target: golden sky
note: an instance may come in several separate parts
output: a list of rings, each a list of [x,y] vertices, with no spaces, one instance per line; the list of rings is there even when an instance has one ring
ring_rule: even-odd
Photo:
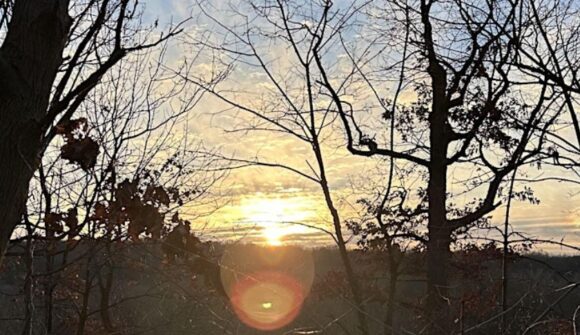
[[[323,231],[302,224],[330,229],[328,214],[318,185],[304,178],[290,172],[268,167],[248,167],[233,170],[221,186],[220,193],[225,197],[219,209],[210,215],[196,220],[193,225],[204,236],[243,241],[275,244],[286,243],[301,243],[311,245],[329,245],[333,240]],[[229,109],[215,98],[206,96],[188,117],[189,128],[209,147],[217,148],[225,155],[241,159],[251,159],[258,158],[262,161],[286,164],[307,173],[314,160],[308,146],[286,135],[268,132],[231,132],[253,122],[249,115]],[[511,221],[514,228],[539,238],[563,240],[571,244],[580,244],[580,188],[573,184],[546,182],[532,185],[541,202],[538,206],[515,201]],[[330,185],[343,220],[355,216],[358,210],[354,200],[373,190],[358,187],[362,182],[383,179],[388,165],[373,159],[352,156],[345,150],[339,128],[331,131],[324,147]],[[223,86],[228,89],[245,88],[231,97],[249,104],[259,104],[261,96],[272,88],[264,74],[241,68],[233,72]],[[186,1],[166,1],[156,0],[148,4],[147,11],[175,17],[185,17],[192,10]],[[267,57],[276,63],[277,74],[284,77],[292,64],[284,54],[288,51],[273,45],[266,50]],[[451,191],[460,187],[457,183],[465,172],[453,169],[450,173],[449,187]],[[505,210],[502,205],[493,215],[493,223],[502,224]],[[530,169],[529,176],[543,177],[553,172],[549,170],[536,171]],[[201,62],[196,68],[201,72],[211,70],[211,64]],[[412,92],[406,91],[402,97],[411,101],[414,97]],[[558,252],[566,251],[547,247],[543,249]],[[178,58],[180,48],[176,47],[173,51]],[[472,195],[466,195],[463,201],[470,201]]]

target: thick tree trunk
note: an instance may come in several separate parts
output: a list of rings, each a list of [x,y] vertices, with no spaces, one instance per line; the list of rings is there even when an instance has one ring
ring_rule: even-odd
[[[449,334],[450,317],[449,314],[450,309],[448,297],[448,269],[451,255],[450,250],[450,232],[447,225],[446,216],[445,200],[446,186],[446,168],[432,161],[432,166],[430,170],[430,177],[428,189],[429,203],[429,211],[427,255],[427,308],[430,325],[430,334]]]
[[[446,75],[444,70],[435,59],[431,59],[429,69],[432,80],[432,110],[430,116],[430,155],[428,192],[428,230],[427,259],[427,313],[429,325],[427,329],[429,334],[451,334],[450,302],[448,294],[448,270],[451,257],[450,246],[452,233],[447,222],[446,211],[447,162],[448,134],[446,130],[448,126],[447,118],[448,112],[446,93]]]
[[[41,123],[46,113],[52,86],[58,69],[62,62],[62,55],[71,21],[68,12],[68,0],[16,0],[6,36],[0,50],[0,262],[15,226],[20,221],[26,202],[29,182],[38,165],[42,136]]]
[[[448,292],[449,275],[448,270],[451,259],[450,244],[450,234],[440,219],[429,219],[429,239],[427,247],[427,309],[430,335],[437,334],[451,334],[450,302]],[[440,212],[436,209],[429,212],[434,212],[433,217],[437,217]]]

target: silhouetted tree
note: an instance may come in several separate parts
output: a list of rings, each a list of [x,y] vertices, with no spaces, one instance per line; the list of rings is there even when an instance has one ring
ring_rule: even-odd
[[[365,122],[374,111],[365,98],[354,102],[344,87],[337,84],[342,76],[329,58],[332,43],[323,38],[334,31],[311,31],[313,38],[319,42],[313,51],[323,87],[331,98],[344,127],[348,150],[355,155],[392,157],[419,166],[426,185],[419,190],[419,198],[426,201],[427,223],[426,250],[427,295],[426,300],[428,334],[447,334],[453,331],[449,274],[451,259],[451,246],[457,234],[464,232],[483,220],[501,204],[496,199],[501,192],[506,177],[520,166],[527,166],[548,157],[546,141],[548,131],[561,116],[565,101],[562,93],[552,91],[548,83],[528,80],[522,68],[515,66],[521,56],[521,44],[535,34],[526,29],[535,23],[528,19],[529,4],[525,2],[496,1],[492,2],[438,1],[386,1],[381,22],[410,26],[412,42],[407,62],[412,65],[406,69],[403,80],[414,89],[412,101],[394,106],[399,110],[397,124],[400,128],[399,151],[381,143],[381,132]],[[360,41],[351,41],[346,34],[337,34],[351,57],[355,71],[372,93],[385,91],[380,86],[388,64],[384,64],[384,59],[365,52],[374,46],[361,47]],[[472,169],[476,176],[465,177],[461,193],[477,190],[473,201],[458,206],[452,202],[453,196],[449,189],[449,174],[454,169]],[[367,39],[376,46],[381,40],[386,46],[379,54],[391,52],[396,60],[396,49],[388,50],[389,42],[384,39],[398,37],[380,30],[375,40],[373,34]],[[392,116],[378,109],[378,115],[387,122]],[[410,13],[410,18],[400,20],[401,12]],[[377,96],[380,107],[383,94],[366,94]],[[325,2],[329,12],[333,3]],[[381,10],[369,11],[375,16]],[[330,18],[320,25],[329,25]]]
[[[315,62],[315,52],[325,42],[315,34],[325,32],[330,6],[315,3],[311,8],[294,2],[278,1],[245,1],[231,6],[232,22],[226,22],[212,14],[211,4],[199,2],[203,17],[214,26],[213,31],[191,37],[191,44],[204,47],[214,53],[224,53],[226,57],[215,57],[213,63],[215,67],[210,76],[203,74],[186,78],[205,89],[231,108],[246,114],[241,123],[230,130],[237,132],[267,132],[275,134],[282,134],[308,148],[309,157],[304,167],[297,167],[285,161],[265,161],[259,158],[224,158],[233,163],[232,167],[257,166],[278,168],[288,171],[315,183],[320,190],[332,222],[332,232],[321,229],[332,236],[338,247],[358,320],[358,328],[361,334],[368,334],[367,314],[362,290],[347,249],[347,240],[343,231],[346,227],[337,205],[337,200],[331,187],[332,179],[328,173],[328,158],[325,146],[333,135],[332,124],[335,117],[331,102],[321,91],[322,86]],[[255,73],[265,79],[263,83],[265,90],[246,94],[246,87],[222,88],[213,84],[216,78],[229,76],[237,66],[244,67],[249,73]],[[337,25],[345,24],[360,10],[359,6],[353,4],[334,14],[333,20]],[[279,63],[276,54],[268,53],[268,45],[278,45],[289,54]],[[258,94],[260,99],[249,98],[250,94]]]
[[[34,310],[29,308],[24,322],[25,332],[34,328],[32,322],[41,322],[48,333],[73,332],[85,334],[94,315],[99,315],[103,330],[113,332],[124,326],[112,311],[125,302],[140,298],[150,297],[153,293],[129,295],[119,291],[119,272],[125,271],[128,263],[125,258],[128,249],[146,241],[160,244],[178,225],[166,218],[185,206],[196,211],[187,217],[194,218],[215,210],[215,199],[211,199],[210,188],[224,176],[225,172],[214,169],[215,160],[192,135],[186,127],[188,116],[204,92],[163,70],[167,47],[164,42],[158,50],[151,49],[120,61],[115,68],[103,75],[103,83],[88,94],[78,108],[77,118],[56,126],[57,139],[49,144],[37,174],[33,177],[29,191],[26,220],[18,225],[10,250],[19,248],[19,241],[30,241],[37,258],[43,256],[44,268],[36,267],[25,284],[42,292],[43,305],[35,311],[44,318],[32,315]],[[97,143],[100,154],[67,155],[68,148],[82,142]],[[73,300],[80,298],[78,311],[75,315],[58,304],[63,296]],[[185,64],[182,71],[191,70]],[[90,171],[85,169],[90,160]],[[30,302],[36,297],[32,293]]]
[[[29,183],[48,144],[61,129],[56,125],[67,124],[92,89],[98,85],[103,75],[129,54],[156,46],[179,32],[179,27],[170,27],[165,34],[157,34],[156,23],[146,26],[141,23],[142,10],[137,1],[127,0],[32,1],[28,0],[2,1],[1,12],[2,45],[0,49],[0,132],[2,137],[0,147],[0,229],[0,251],[3,255],[15,226],[19,223],[25,207]],[[86,170],[94,163],[94,156],[98,149],[92,141],[86,139],[82,141],[71,140],[63,154],[70,159],[79,161]]]

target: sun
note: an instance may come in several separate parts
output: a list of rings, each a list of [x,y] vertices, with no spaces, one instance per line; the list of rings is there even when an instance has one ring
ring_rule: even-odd
[[[312,204],[304,198],[300,197],[295,197],[281,198],[283,197],[271,198],[263,196],[249,198],[244,200],[241,205],[243,220],[249,223],[258,225],[262,241],[267,244],[273,246],[279,246],[284,244],[285,237],[292,234],[299,234],[307,232],[305,228],[298,223],[304,223],[310,220],[316,215],[312,209]]]
[[[284,243],[282,243],[282,239],[286,234],[283,229],[277,227],[271,226],[267,227],[262,230],[262,235],[264,238],[267,244],[273,246],[280,246]]]

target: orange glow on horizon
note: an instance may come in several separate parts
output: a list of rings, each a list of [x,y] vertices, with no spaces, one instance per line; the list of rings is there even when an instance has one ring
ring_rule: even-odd
[[[315,212],[311,209],[311,204],[308,200],[299,197],[289,198],[271,198],[257,197],[248,199],[240,204],[240,212],[245,221],[260,226],[262,238],[265,243],[271,246],[279,246],[283,245],[284,237],[291,234],[299,234],[307,232],[307,228],[296,223],[305,222],[315,217]]]
[[[284,243],[282,243],[282,238],[286,235],[282,228],[281,229],[277,227],[267,227],[262,230],[262,234],[268,245],[273,246],[280,246]]]

